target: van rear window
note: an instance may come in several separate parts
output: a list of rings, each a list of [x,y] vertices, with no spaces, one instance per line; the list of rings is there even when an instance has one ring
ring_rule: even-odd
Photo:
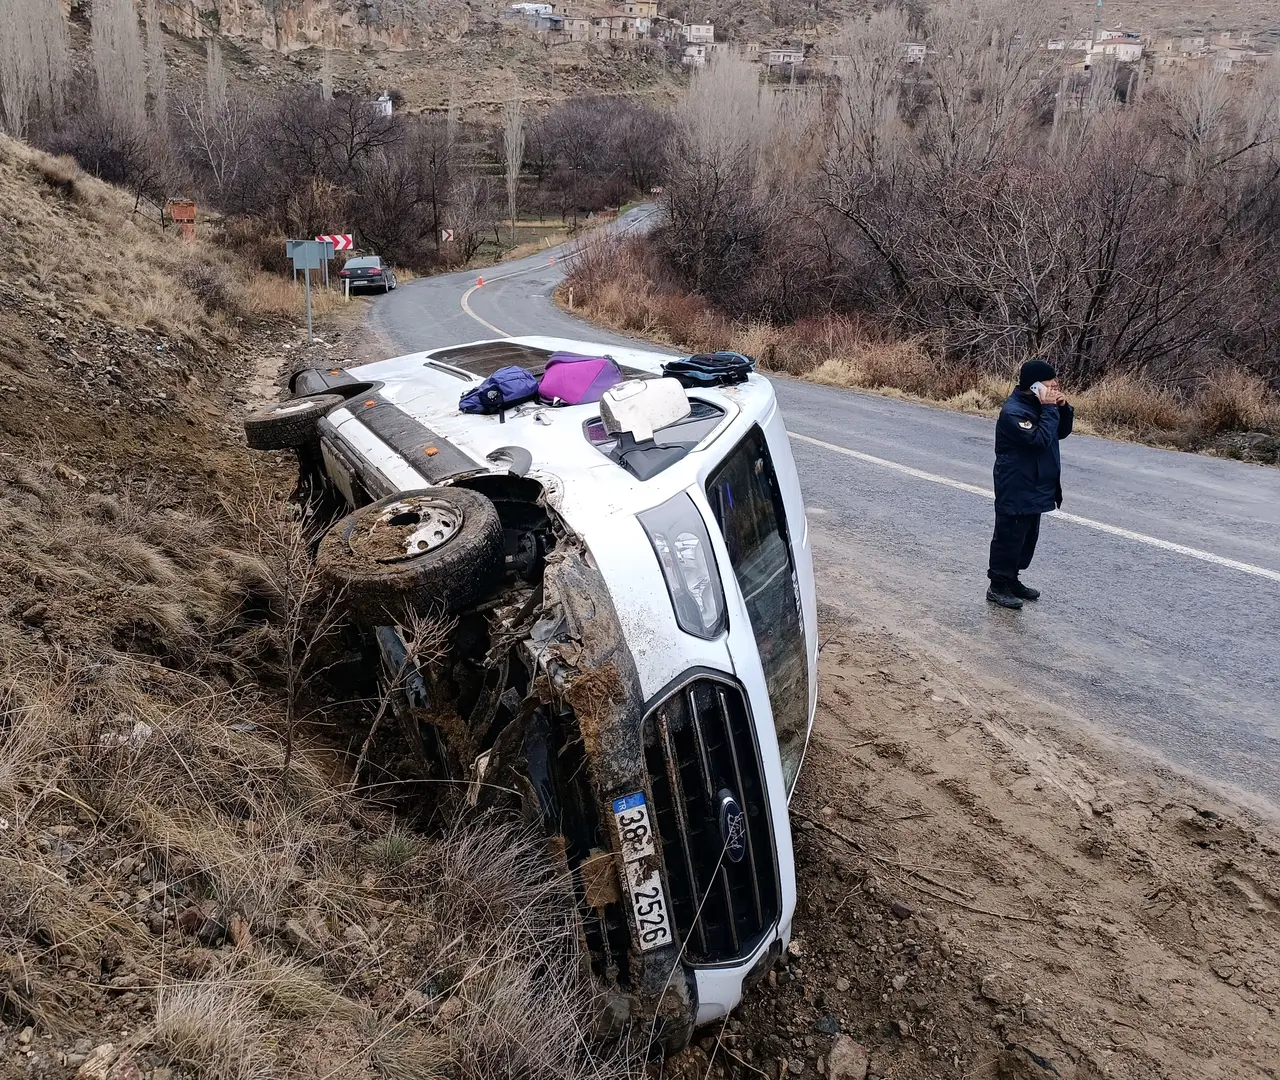
[[[807,655],[798,581],[781,493],[763,432],[755,427],[708,480],[707,497],[721,529],[750,620],[765,675],[781,755],[786,789],[791,790],[802,760],[808,717],[809,692]]]

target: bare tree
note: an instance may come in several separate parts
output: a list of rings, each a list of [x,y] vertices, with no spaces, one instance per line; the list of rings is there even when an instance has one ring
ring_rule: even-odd
[[[446,219],[455,236],[455,248],[462,261],[467,262],[477,253],[492,225],[493,218],[491,193],[484,179],[472,173],[466,173],[455,178],[450,189]]]
[[[740,262],[765,243],[765,217],[771,210],[768,200],[755,199],[763,148],[770,144],[782,116],[775,92],[761,86],[757,67],[733,56],[717,56],[710,66],[696,73],[679,114],[679,133],[672,154],[672,176],[663,205],[670,225],[663,238],[670,258],[696,290],[713,290],[741,275]]]
[[[332,50],[325,48],[322,54],[320,72],[320,87],[321,99],[326,102],[331,102],[333,98],[333,69]]]
[[[516,207],[520,173],[524,155],[525,135],[523,120],[523,100],[517,93],[504,104],[503,141],[508,209],[511,226],[511,242],[515,247],[516,237]]]
[[[310,551],[315,523],[291,504],[278,501],[260,476],[246,499],[230,507],[238,519],[245,522],[272,594],[272,623],[277,637],[284,688],[284,755],[283,770],[287,778],[294,751],[298,728],[305,718],[302,712],[304,689],[321,647],[337,632],[343,617],[341,598],[322,577]]]
[[[1187,173],[1193,181],[1201,181],[1223,161],[1231,140],[1232,110],[1232,93],[1226,76],[1211,70],[1206,70],[1190,78],[1176,80],[1170,85],[1168,95],[1171,110],[1170,131],[1185,147]]]
[[[452,167],[458,164],[457,158],[460,114],[460,110],[457,99],[457,86],[456,81],[451,84],[450,95],[446,115],[446,140],[448,159],[448,164]]]
[[[221,196],[236,184],[254,145],[253,114],[249,102],[238,94],[224,98],[221,107],[216,106],[205,96],[188,96],[179,100],[176,111],[181,123],[188,152],[194,155],[199,169],[207,172],[217,193]]]
[[[52,117],[61,110],[69,71],[68,31],[59,0],[0,0],[0,129],[19,136],[25,135],[32,120]]]
[[[207,39],[206,52],[206,85],[205,98],[212,110],[219,112],[226,108],[228,93],[227,76],[223,62],[220,41],[216,35],[212,35]]]
[[[934,93],[921,132],[925,149],[941,168],[980,167],[994,160],[1002,148],[1033,119],[1037,100],[1050,94],[1058,85],[1057,62],[1049,59],[1041,44],[1052,36],[1055,26],[1050,7],[1039,0],[948,0],[929,10],[923,24],[930,55],[926,70]]]
[[[147,0],[144,12],[145,16],[149,87],[152,101],[153,116],[160,126],[168,126],[168,82],[164,48],[164,36],[157,4],[157,0]]]
[[[835,46],[840,87],[832,118],[833,125],[829,166],[835,175],[842,176],[863,172],[878,172],[891,166],[901,152],[908,133],[900,115],[901,64],[900,45],[910,36],[906,12],[896,8],[885,8],[866,19],[847,25]]]
[[[122,123],[143,128],[146,122],[146,64],[133,0],[95,0],[92,12],[91,43],[100,107],[117,117]]]

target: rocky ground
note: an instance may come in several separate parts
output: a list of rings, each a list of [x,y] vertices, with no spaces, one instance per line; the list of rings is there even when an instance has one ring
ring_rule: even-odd
[[[1273,1080],[1280,1072],[1280,840],[1274,823],[1126,748],[1105,745],[1073,719],[896,638],[890,629],[865,621],[850,599],[824,610],[821,695],[815,738],[793,806],[799,861],[800,895],[792,954],[720,1032],[711,1032],[693,1053],[699,1075],[886,1080],[1112,1078],[1119,1080]]]

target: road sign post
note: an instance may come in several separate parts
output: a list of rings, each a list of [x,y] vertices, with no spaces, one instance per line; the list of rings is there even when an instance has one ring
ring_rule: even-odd
[[[308,333],[308,344],[314,343],[310,271],[320,270],[324,263],[326,254],[329,249],[325,243],[312,240],[286,241],[286,255],[292,261],[295,277],[298,270],[304,271]]]
[[[314,340],[313,330],[311,289],[310,276],[310,267],[306,266],[304,269],[305,283],[307,324],[308,330],[308,344],[312,344]]]

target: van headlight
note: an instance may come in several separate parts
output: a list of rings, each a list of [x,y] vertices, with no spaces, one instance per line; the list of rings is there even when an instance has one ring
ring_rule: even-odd
[[[678,624],[686,632],[705,639],[715,638],[724,631],[727,619],[723,590],[707,528],[692,499],[685,493],[681,493],[660,506],[637,515],[648,535],[662,570]]]

